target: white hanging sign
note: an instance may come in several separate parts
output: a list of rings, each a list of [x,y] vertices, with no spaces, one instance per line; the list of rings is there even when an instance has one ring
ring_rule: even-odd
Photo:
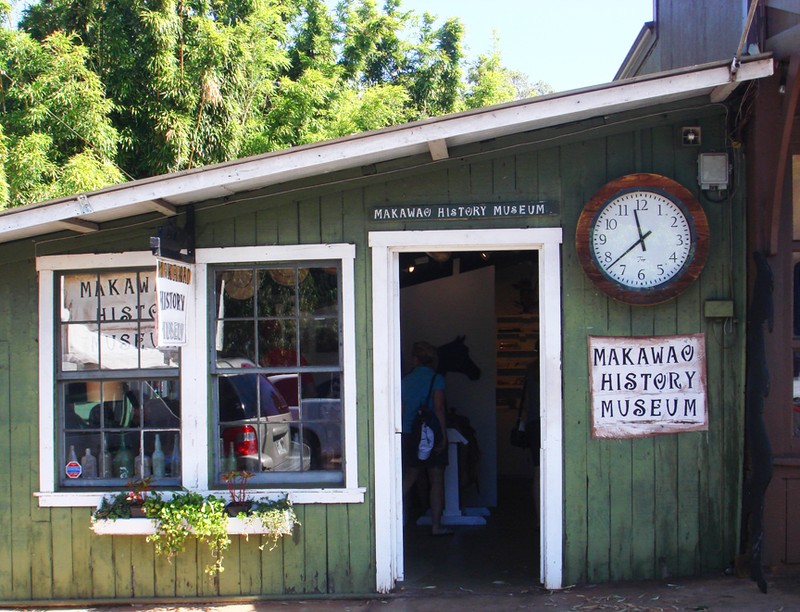
[[[158,258],[157,263],[156,285],[157,291],[157,346],[161,348],[182,346],[186,344],[188,327],[187,322],[189,301],[193,295],[193,287],[194,265]]]
[[[588,350],[593,438],[631,438],[708,429],[707,410],[705,338],[703,334],[650,337],[588,337]]]

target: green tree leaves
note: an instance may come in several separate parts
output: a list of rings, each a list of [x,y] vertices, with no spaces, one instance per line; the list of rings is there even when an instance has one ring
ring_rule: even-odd
[[[462,48],[463,26],[455,17],[438,25],[435,17],[402,10],[401,0],[386,0],[380,9],[375,0],[342,0],[333,11],[324,0],[103,0],[41,0],[28,6],[19,30],[0,28],[0,202],[12,206],[92,189],[130,177],[140,178],[209,164],[504,101],[533,92],[525,77],[504,69],[497,49],[468,69]],[[0,18],[8,15],[8,5],[0,0]]]
[[[49,199],[65,193],[73,193],[76,185],[92,189],[123,180],[123,174],[112,162],[117,150],[119,136],[109,117],[114,105],[104,95],[102,85],[97,75],[86,67],[87,48],[76,44],[63,33],[54,33],[39,43],[23,32],[2,28],[0,32],[0,98],[2,138],[0,149],[4,161],[0,181],[0,194],[4,203],[13,206]]]

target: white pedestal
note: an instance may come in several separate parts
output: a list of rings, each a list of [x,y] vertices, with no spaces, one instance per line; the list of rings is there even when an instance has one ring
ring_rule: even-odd
[[[448,464],[444,473],[444,507],[441,521],[443,525],[486,525],[485,517],[490,515],[490,511],[486,508],[460,508],[458,473],[458,444],[469,444],[457,429],[448,428]],[[431,525],[430,511],[416,521],[418,525]]]

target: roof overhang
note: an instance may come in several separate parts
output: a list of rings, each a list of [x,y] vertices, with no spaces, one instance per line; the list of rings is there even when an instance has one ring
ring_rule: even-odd
[[[195,169],[111,186],[91,193],[68,197],[0,212],[0,243],[66,230],[84,233],[96,231],[102,223],[153,212],[169,216],[175,214],[180,206],[264,188],[288,182],[420,154],[430,155],[433,160],[445,159],[453,147],[555,126],[611,114],[705,96],[716,103],[725,100],[740,83],[768,76],[773,73],[773,59],[767,55],[744,59],[734,76],[727,61],[649,75],[557,94],[548,95],[412,123]]]

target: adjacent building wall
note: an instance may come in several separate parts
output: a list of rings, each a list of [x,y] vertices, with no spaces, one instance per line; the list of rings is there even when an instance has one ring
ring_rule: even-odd
[[[654,47],[637,74],[646,74],[707,63],[713,61],[734,58],[747,16],[747,0],[705,0],[701,2],[681,0],[654,0],[654,19],[656,23],[656,39]]]

